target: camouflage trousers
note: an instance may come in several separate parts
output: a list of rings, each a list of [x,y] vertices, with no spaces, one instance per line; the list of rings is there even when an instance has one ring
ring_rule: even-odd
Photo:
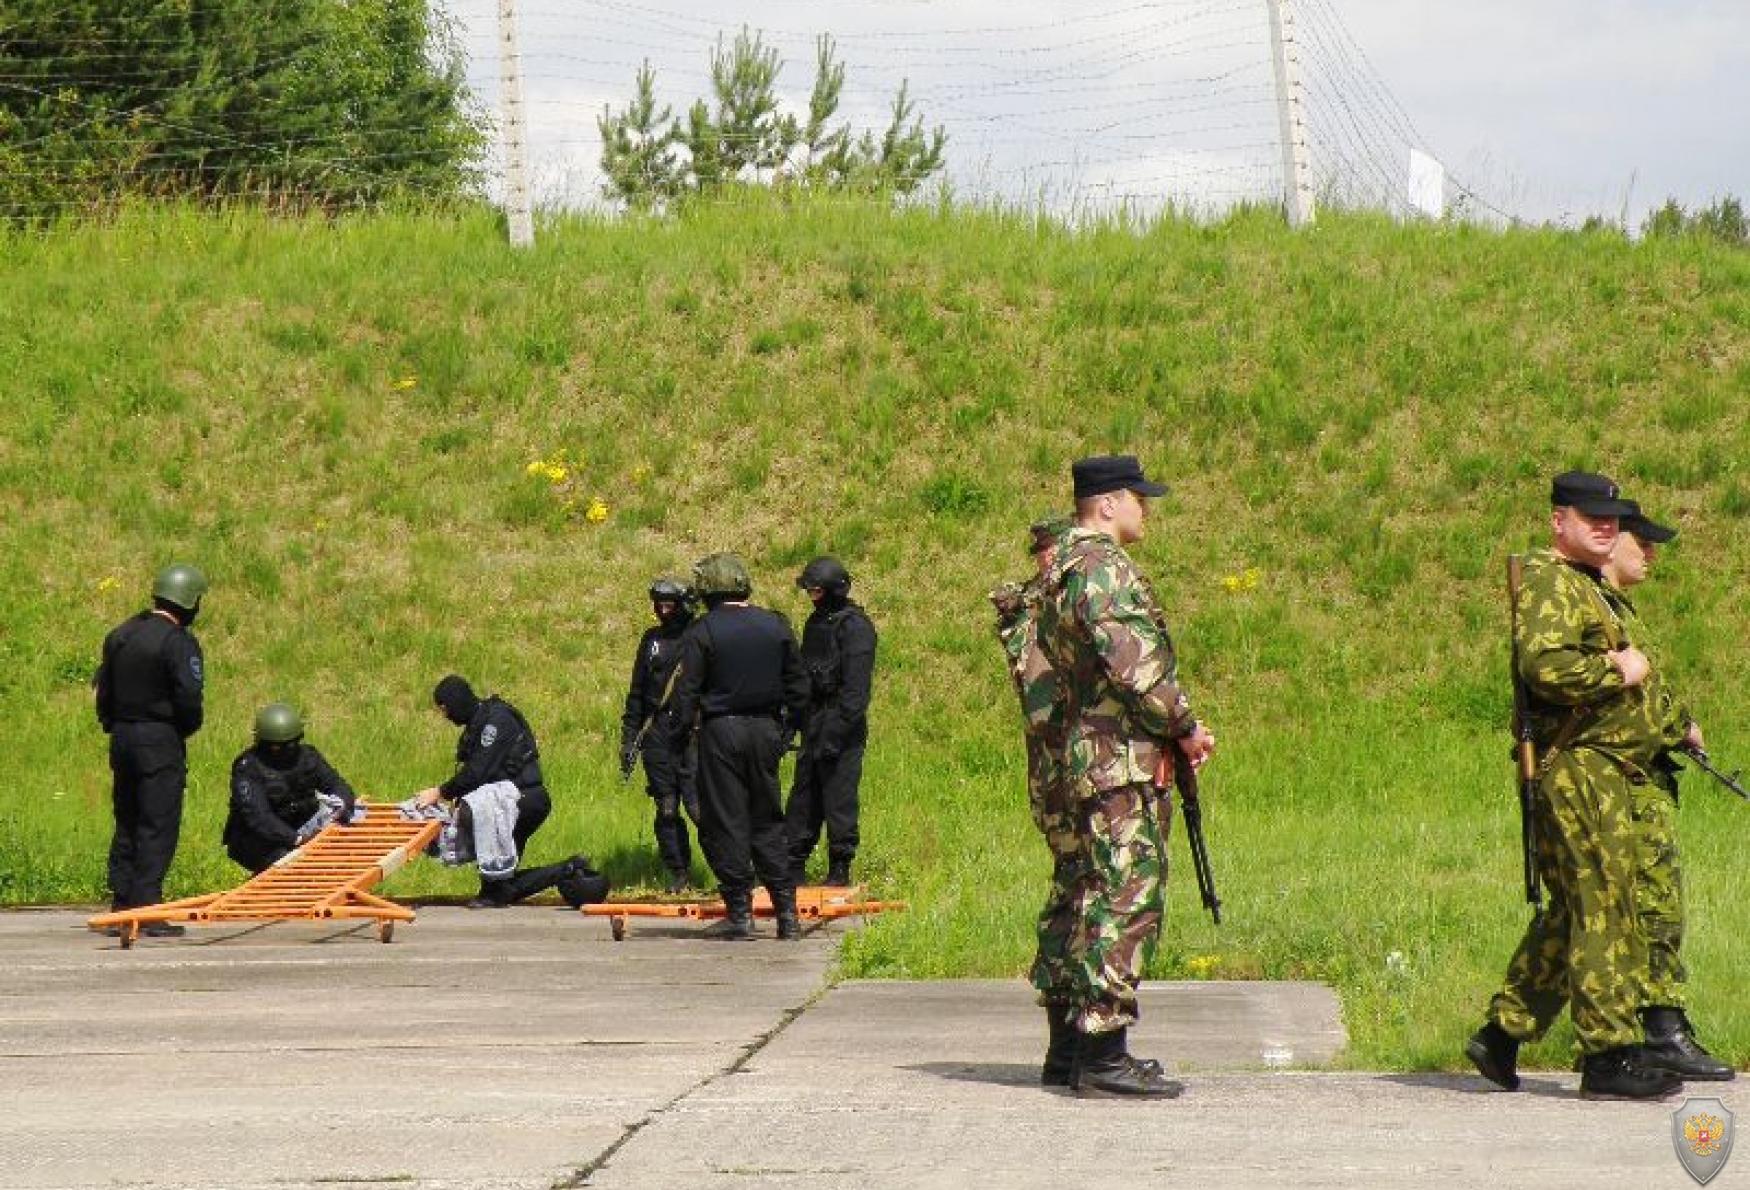
[[[1583,749],[1558,753],[1542,780],[1535,808],[1538,871],[1545,888],[1545,909],[1530,925],[1508,967],[1504,987],[1492,1000],[1490,1015],[1508,1034],[1525,1041],[1542,1037],[1565,1006],[1569,1008],[1582,1051],[1589,1054],[1642,1041],[1637,1015],[1647,952],[1636,915],[1636,846],[1631,785],[1623,771],[1605,756]]]
[[[1030,976],[1043,1004],[1068,1004],[1072,1023],[1084,1033],[1102,1033],[1129,1026],[1138,1016],[1136,989],[1158,938],[1163,915],[1162,891],[1167,867],[1161,821],[1167,806],[1157,807],[1153,789],[1144,783],[1094,793],[1076,808],[1076,849],[1067,853],[1055,853],[1052,887],[1038,924],[1038,950]]]
[[[1677,804],[1674,790],[1652,781],[1633,787],[1633,812],[1636,849],[1635,890],[1637,915],[1647,949],[1647,974],[1640,1001],[1643,1006],[1686,1007],[1687,972],[1681,958],[1684,921],[1682,878],[1677,838]]]

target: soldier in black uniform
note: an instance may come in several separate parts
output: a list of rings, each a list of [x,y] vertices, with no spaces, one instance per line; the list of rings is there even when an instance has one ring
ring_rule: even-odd
[[[275,703],[263,707],[256,715],[253,746],[237,755],[232,767],[229,811],[222,839],[230,858],[253,873],[260,873],[315,836],[328,819],[344,824],[350,819],[356,800],[354,792],[316,748],[302,742],[304,730],[300,714],[289,704]],[[339,799],[341,805],[323,820],[316,817],[323,808],[319,794]]]
[[[753,937],[751,900],[755,874],[771,896],[780,940],[801,937],[794,886],[789,871],[778,764],[807,705],[808,685],[791,628],[781,615],[747,603],[752,584],[744,566],[732,553],[707,556],[695,566],[693,587],[708,608],[683,634],[678,673],[661,727],[668,749],[682,751],[697,719],[700,844],[717,879],[726,911],[723,935],[734,940]]]
[[[209,582],[195,567],[177,563],[157,574],[153,589],[153,607],[125,621],[106,636],[94,684],[96,714],[110,741],[115,829],[107,861],[113,909],[137,908],[163,902],[163,880],[173,858],[178,840],[187,773],[186,740],[203,725],[203,652],[190,630]],[[185,927],[172,923],[150,923],[141,931],[148,936],[181,936]]]
[[[536,738],[520,711],[495,695],[480,700],[464,678],[451,674],[442,679],[434,689],[434,703],[450,722],[464,728],[456,749],[457,772],[448,781],[415,795],[420,805],[431,805],[442,799],[452,803],[459,823],[469,829],[469,809],[460,799],[485,785],[501,781],[513,782],[520,792],[513,837],[518,857],[525,855],[527,842],[551,814],[551,800],[543,781]],[[517,871],[503,880],[482,880],[480,893],[467,904],[469,908],[503,907],[554,886],[569,870],[573,861]]]
[[[867,719],[878,634],[863,609],[848,597],[852,578],[837,558],[819,557],[808,563],[796,581],[815,603],[803,631],[801,655],[811,683],[811,703],[804,726],[787,813],[790,865],[795,883],[803,883],[806,864],[825,824],[829,866],[825,884],[842,887],[850,884],[850,866],[858,849],[859,787],[867,736]]]
[[[642,752],[648,793],[655,805],[654,831],[660,859],[668,873],[666,892],[683,891],[690,883],[691,848],[687,824],[681,809],[696,822],[699,814],[695,778],[696,753],[690,748],[676,755],[665,748],[654,726],[679,657],[681,636],[692,620],[692,596],[686,587],[673,578],[659,577],[648,590],[658,624],[646,631],[640,640],[622,717],[621,774],[628,780]]]

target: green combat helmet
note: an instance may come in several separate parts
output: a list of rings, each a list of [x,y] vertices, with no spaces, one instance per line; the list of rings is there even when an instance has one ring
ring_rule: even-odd
[[[715,553],[705,557],[695,564],[693,572],[693,590],[703,598],[745,599],[751,592],[751,579],[742,561],[733,553]]]
[[[180,563],[162,569],[156,577],[152,593],[154,598],[163,600],[183,610],[191,612],[196,611],[209,585],[206,576],[194,566]]]
[[[254,733],[256,742],[266,744],[282,744],[294,742],[301,738],[304,730],[301,717],[296,709],[286,703],[274,703],[261,708],[256,715]]]

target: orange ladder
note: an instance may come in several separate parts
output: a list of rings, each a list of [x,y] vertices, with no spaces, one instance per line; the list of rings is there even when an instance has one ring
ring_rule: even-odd
[[[313,839],[235,889],[144,907],[99,914],[87,920],[91,930],[116,929],[122,949],[130,949],[145,925],[152,923],[224,924],[234,922],[339,919],[375,919],[381,942],[392,940],[395,922],[415,920],[414,911],[366,891],[384,880],[428,846],[443,826],[435,819],[405,820],[393,804],[360,803],[367,811],[365,818],[344,827],[330,823]]]
[[[621,901],[583,905],[579,911],[586,915],[608,917],[613,940],[623,941],[632,917],[646,917],[700,920],[718,919],[726,916],[726,908],[720,899],[705,901]],[[802,886],[797,889],[798,917],[804,920],[828,920],[905,909],[905,901],[866,900],[862,884],[850,887],[828,886]],[[755,917],[773,917],[774,913],[768,893],[762,888],[755,890],[751,904]]]

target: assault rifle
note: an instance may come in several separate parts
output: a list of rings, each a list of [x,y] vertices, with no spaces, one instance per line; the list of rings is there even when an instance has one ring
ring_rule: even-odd
[[[1507,558],[1507,580],[1512,648],[1513,733],[1518,772],[1518,793],[1521,815],[1521,835],[1523,876],[1526,902],[1533,907],[1534,915],[1542,911],[1542,895],[1536,863],[1537,846],[1535,816],[1535,802],[1539,785],[1538,763],[1528,708],[1528,696],[1519,673],[1517,602],[1522,576],[1522,557],[1514,553]]]
[[[1201,811],[1199,779],[1195,768],[1176,742],[1169,742],[1163,749],[1157,764],[1154,781],[1157,791],[1164,796],[1169,788],[1176,786],[1179,792],[1187,839],[1203,907],[1209,910],[1215,925],[1221,924],[1221,902],[1216,892],[1205,841]]]
[[[1698,767],[1732,792],[1746,800],[1750,800],[1750,792],[1740,782],[1741,770],[1728,775],[1714,766],[1707,752],[1701,748],[1684,744],[1679,750],[1684,754]]]

